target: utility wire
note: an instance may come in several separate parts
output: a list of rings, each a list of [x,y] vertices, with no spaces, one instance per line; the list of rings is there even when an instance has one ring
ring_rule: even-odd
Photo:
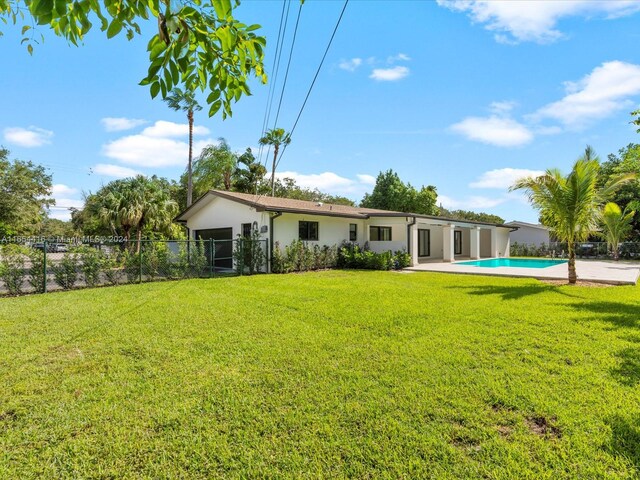
[[[274,56],[274,60],[272,68],[273,76],[269,89],[261,133],[262,136],[265,132],[270,117],[273,100],[273,95],[275,91],[275,86],[277,82],[281,56],[282,47],[286,33],[286,29],[288,21],[290,0],[283,0],[278,36],[276,44],[276,48]],[[258,153],[258,161],[262,164],[262,154],[264,146],[261,144]],[[286,18],[285,15],[285,6],[286,10]]]
[[[343,7],[334,29],[326,48],[320,63],[317,69],[302,105],[291,130],[288,134],[292,137],[312,91],[322,67],[340,24],[349,1],[350,0],[345,0]],[[287,148],[288,144],[285,144],[276,163],[276,167],[278,166]]]

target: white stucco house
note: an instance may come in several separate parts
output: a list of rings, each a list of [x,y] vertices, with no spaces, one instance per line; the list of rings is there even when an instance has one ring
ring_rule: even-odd
[[[512,221],[505,224],[506,226],[515,228],[510,234],[510,240],[511,244],[515,243],[522,244],[539,246],[542,244],[548,244],[552,240],[549,228],[540,224],[534,224],[518,221]]]
[[[186,226],[190,239],[202,239],[229,240],[241,235],[247,235],[253,230],[258,230],[262,238],[268,240],[269,250],[277,242],[282,248],[297,239],[323,246],[339,245],[344,242],[367,243],[371,250],[377,252],[405,250],[411,255],[413,265],[432,260],[450,262],[460,259],[492,258],[509,256],[510,245],[509,234],[513,227],[496,224],[449,219],[441,217],[313,202],[216,190],[211,190],[197,200],[177,217],[176,221]]]

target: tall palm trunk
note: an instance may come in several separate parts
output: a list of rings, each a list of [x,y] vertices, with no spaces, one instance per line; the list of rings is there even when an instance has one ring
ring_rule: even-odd
[[[568,257],[569,255],[568,263],[568,276],[569,284],[576,284],[577,280],[576,267],[575,263],[576,259],[575,249],[575,245],[573,241],[569,241],[568,244]]]
[[[272,169],[271,181],[272,191],[272,196],[276,197],[275,196],[275,175],[276,163],[279,147],[279,145],[275,143],[274,148],[274,153]]]
[[[140,252],[141,245],[142,229],[141,227],[138,227],[137,232],[137,239],[136,254],[139,254]]]
[[[189,154],[188,158],[187,179],[187,201],[186,205],[187,207],[191,206],[193,198],[193,192],[192,169],[192,156],[193,134],[193,110],[189,109],[187,114],[189,127]]]

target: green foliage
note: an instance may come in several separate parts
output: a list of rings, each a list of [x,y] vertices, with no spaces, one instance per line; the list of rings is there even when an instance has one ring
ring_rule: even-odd
[[[45,208],[56,203],[50,197],[52,185],[52,177],[46,173],[45,168],[30,162],[25,162],[18,160],[8,161],[9,151],[0,147],[0,235],[26,235],[38,233],[41,224],[45,216]],[[1,9],[0,10],[0,18],[2,18]]]
[[[477,212],[461,210],[453,210],[451,211],[439,206],[439,215],[443,217],[454,219],[465,220],[469,220],[473,221],[491,223],[500,224],[504,224],[505,220],[501,217],[495,215],[482,212]]]
[[[247,148],[245,152],[237,158],[237,167],[234,175],[233,190],[238,192],[254,194],[265,193],[264,188],[264,178],[267,172],[266,168],[259,162],[257,161],[250,148]]]
[[[118,249],[114,248],[111,252],[106,255],[102,266],[105,278],[110,285],[119,285],[124,274],[124,261],[122,252]]]
[[[73,251],[71,251],[64,254],[61,260],[52,264],[51,269],[53,273],[55,282],[63,289],[66,290],[72,289],[76,284],[78,280],[78,272],[80,264],[79,254]]]
[[[45,254],[43,250],[31,248],[28,252],[30,266],[27,271],[29,283],[35,292],[44,292],[45,286]]]
[[[354,202],[346,197],[327,194],[322,192],[316,188],[312,189],[298,186],[293,178],[286,177],[281,180],[276,178],[275,182],[275,197],[326,203],[340,205],[355,206]]]
[[[147,75],[139,84],[149,86],[152,98],[160,94],[164,98],[176,87],[182,87],[188,92],[205,91],[209,117],[222,110],[223,119],[232,114],[231,105],[250,92],[248,84],[250,77],[255,76],[264,84],[267,80],[263,64],[266,39],[254,33],[260,25],[245,25],[233,17],[233,3],[229,0],[160,2],[148,0],[130,0],[101,2],[93,1],[70,2],[47,0],[0,0],[0,21],[16,24],[24,22],[22,29],[23,40],[29,53],[33,53],[33,44],[37,43],[34,32],[39,26],[51,29],[54,34],[64,38],[73,45],[79,45],[93,26],[92,21],[98,20],[100,29],[109,38],[124,34],[128,40],[142,33],[140,25],[151,17],[157,19],[157,33],[148,41],[149,63]]]
[[[258,230],[252,230],[251,236],[243,237],[239,234],[237,239],[234,243],[234,247],[232,255],[236,271],[241,275],[247,273],[250,275],[261,272],[265,264],[266,257],[263,247],[264,240],[262,239]]]
[[[601,236],[605,238],[613,255],[614,260],[618,260],[619,256],[619,244],[626,239],[632,229],[632,222],[636,211],[623,211],[616,203],[610,202],[604,206],[601,217],[602,229]]]
[[[510,246],[510,256],[515,257],[545,257],[550,255],[550,246],[545,243],[542,243],[539,245],[524,243],[513,242]]]
[[[276,242],[273,249],[272,264],[272,273],[282,273],[301,272],[315,270],[334,268],[337,263],[337,246],[320,246],[316,244],[312,247],[306,242],[299,240],[294,240],[291,244],[286,246],[282,252],[278,241]]]
[[[141,257],[139,253],[134,253],[127,249],[123,252],[122,257],[122,261],[126,277],[128,283],[140,282],[141,278]]]
[[[273,147],[273,157],[270,183],[272,192],[272,196],[275,196],[275,173],[278,163],[278,155],[280,147],[289,145],[291,141],[291,135],[281,128],[274,128],[265,132],[264,136],[259,139],[259,143],[260,145]]]
[[[201,277],[208,276],[208,272],[207,268],[208,262],[205,251],[205,246],[204,241],[200,240],[191,243],[190,264],[191,268],[192,276],[197,277]]]
[[[193,177],[194,191],[195,199],[212,189],[218,189],[231,190],[233,181],[233,176],[237,166],[238,158],[224,138],[220,138],[218,145],[208,145],[203,148],[202,151],[194,163]]]
[[[94,287],[100,284],[100,275],[105,267],[105,256],[102,251],[87,245],[83,245],[72,249],[72,252],[76,254],[79,262],[80,270],[82,273],[85,284],[89,287]]]
[[[390,169],[386,172],[380,172],[377,177],[375,186],[371,194],[365,194],[360,206],[362,207],[428,215],[438,215],[438,209],[436,205],[437,195],[436,188],[433,186],[422,187],[419,191],[409,183],[405,184],[394,171]]]
[[[624,210],[640,212],[640,144],[634,144],[632,143],[619,150],[618,155],[610,154],[607,161],[602,164],[599,174],[598,183],[599,187],[605,185],[610,179],[620,175],[631,174],[635,175],[635,180],[622,185],[614,194],[610,199]],[[632,227],[631,238],[634,241],[640,241],[640,215],[635,215],[631,223]]]
[[[524,190],[531,204],[540,211],[542,223],[547,226],[558,240],[568,243],[568,277],[570,283],[575,283],[577,279],[575,269],[575,243],[586,240],[597,231],[599,218],[602,207],[623,184],[634,179],[632,175],[617,175],[609,179],[605,185],[598,189],[599,161],[591,147],[587,146],[584,155],[575,162],[571,171],[566,177],[557,169],[547,170],[545,174],[536,178],[521,179],[512,186],[510,190]]]
[[[395,252],[388,251],[379,253],[363,248],[356,244],[345,244],[339,250],[337,264],[339,268],[352,269],[387,270],[398,269],[402,269],[411,265],[411,257],[405,250],[399,250]]]
[[[25,269],[25,259],[28,258],[28,250],[24,247],[19,245],[9,244],[0,247],[0,280],[2,280],[9,294],[14,295],[22,293],[23,284],[26,276]]]

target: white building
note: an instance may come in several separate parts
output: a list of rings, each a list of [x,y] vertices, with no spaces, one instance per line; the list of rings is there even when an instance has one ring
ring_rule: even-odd
[[[413,266],[423,261],[436,260],[450,262],[460,259],[492,258],[510,256],[509,232],[513,228],[505,225],[449,219],[442,217],[321,203],[223,191],[211,190],[197,200],[176,218],[177,222],[184,224],[187,228],[189,237],[193,239],[231,240],[240,235],[248,235],[253,230],[259,230],[261,238],[268,239],[270,250],[277,241],[281,249],[298,239],[323,246],[339,245],[345,242],[366,243],[373,252],[404,250],[411,254]],[[229,252],[216,252],[216,257],[230,257],[231,242],[227,242]]]
[[[517,228],[517,230],[513,230],[510,234],[510,241],[512,245],[514,243],[539,246],[542,244],[549,244],[550,240],[551,240],[549,227],[539,224],[534,224],[518,221],[514,221],[504,224],[507,226]]]

